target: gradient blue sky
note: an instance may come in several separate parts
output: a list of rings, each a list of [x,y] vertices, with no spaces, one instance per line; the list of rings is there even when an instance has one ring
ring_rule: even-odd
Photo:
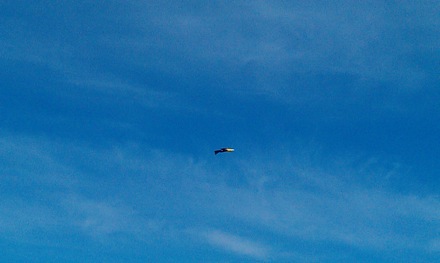
[[[440,105],[440,5],[438,1],[230,1],[3,1],[0,6],[0,262],[433,262],[440,257]],[[235,147],[237,152],[213,156],[214,148]]]

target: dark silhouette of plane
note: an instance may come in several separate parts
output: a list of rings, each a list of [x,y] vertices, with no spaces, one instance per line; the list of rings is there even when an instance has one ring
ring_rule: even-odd
[[[215,150],[214,152],[216,156],[218,153],[229,152],[234,152],[234,149],[232,148],[222,148],[218,150]]]

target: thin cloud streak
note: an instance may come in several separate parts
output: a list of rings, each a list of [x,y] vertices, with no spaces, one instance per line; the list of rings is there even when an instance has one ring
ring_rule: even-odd
[[[150,10],[147,15],[134,17],[145,24],[145,36],[138,41],[149,44],[144,46],[149,48],[156,43],[149,34],[152,25],[161,32],[157,45],[172,50],[177,50],[189,57],[195,57],[209,61],[221,60],[233,65],[239,61],[242,65],[251,61],[269,65],[266,70],[276,71],[269,66],[277,66],[277,72],[281,67],[284,71],[305,72],[328,72],[352,74],[365,78],[382,81],[400,81],[403,77],[406,81],[411,77],[416,79],[424,78],[426,73],[414,66],[411,61],[402,60],[402,54],[415,52],[426,43],[416,39],[420,46],[407,45],[407,28],[409,24],[423,32],[427,29],[433,30],[432,21],[440,22],[440,18],[433,13],[426,17],[414,15],[406,17],[404,24],[398,19],[412,9],[414,14],[425,13],[430,4],[423,5],[406,2],[395,6],[383,3],[353,4],[349,2],[325,5],[312,3],[308,4],[286,4],[258,1],[251,3],[231,6],[221,5],[214,9],[206,8],[205,12],[193,12],[183,9],[162,10],[160,6],[145,6],[142,10]],[[172,37],[180,39],[179,44],[174,44],[165,40]],[[197,43],[204,48],[194,49],[192,43]],[[435,41],[431,41],[426,50],[427,52]],[[397,47],[393,38],[400,40]],[[210,42],[200,41],[202,36]],[[133,20],[134,25],[143,24]],[[162,12],[169,12],[165,16]],[[142,46],[139,42],[136,47]]]
[[[24,140],[30,149],[22,145],[7,153],[13,156],[27,151],[36,152],[51,162],[42,163],[44,172],[63,165],[66,160],[82,168],[83,172],[70,174],[71,182],[83,182],[59,186],[54,176],[52,184],[47,173],[41,173],[48,186],[32,206],[19,205],[10,211],[7,205],[1,207],[5,216],[1,222],[2,232],[14,233],[25,223],[29,229],[63,229],[70,228],[92,238],[116,238],[119,234],[128,235],[138,240],[148,240],[145,235],[164,236],[178,243],[185,239],[184,230],[190,228],[212,227],[226,230],[213,230],[204,234],[205,240],[210,244],[231,252],[260,259],[277,258],[277,251],[290,249],[293,254],[300,252],[294,247],[270,248],[260,243],[249,240],[240,234],[232,234],[231,227],[218,225],[217,219],[221,218],[231,225],[245,224],[258,231],[265,231],[273,238],[281,237],[294,242],[298,241],[335,243],[359,249],[386,251],[406,249],[430,253],[435,250],[437,242],[436,230],[440,227],[440,202],[437,196],[422,196],[398,194],[383,188],[367,188],[346,178],[358,177],[356,166],[347,165],[348,174],[341,176],[321,167],[305,165],[299,168],[288,159],[274,166],[259,165],[255,160],[244,159],[234,165],[243,168],[242,183],[235,185],[227,175],[235,170],[228,166],[222,167],[220,173],[206,158],[196,161],[191,157],[157,150],[147,152],[131,145],[96,151],[86,147],[77,146],[68,159],[56,157],[56,152],[65,152],[65,146],[38,139],[8,137],[10,146]],[[20,203],[22,193],[17,193],[13,196],[2,194],[6,203]],[[167,235],[170,228],[179,233],[180,241]],[[94,163],[93,170],[97,175],[88,174],[87,163]],[[251,174],[246,173],[249,162],[256,164]],[[8,170],[15,165],[10,159],[4,166]],[[100,179],[94,183],[100,173],[108,174],[105,180]],[[15,182],[1,179],[13,188]],[[87,198],[92,189],[96,190],[93,198]],[[30,219],[39,215],[45,215],[42,220]],[[6,220],[20,214],[17,221]],[[26,171],[15,171],[25,176]],[[105,184],[107,189],[101,189],[100,184]],[[2,158],[5,159],[6,152],[2,152]],[[117,173],[109,174],[110,169]],[[35,186],[29,185],[31,191]],[[72,194],[66,195],[66,190]]]
[[[329,172],[323,174],[319,178],[319,185],[312,181],[307,182],[301,186],[292,186],[289,190],[282,186],[264,188],[259,190],[253,189],[235,189],[224,186],[215,187],[210,191],[215,194],[218,207],[234,218],[253,224],[258,224],[279,234],[311,241],[318,241],[335,242],[359,248],[378,250],[411,249],[426,251],[432,239],[436,237],[434,230],[440,227],[439,222],[440,200],[435,196],[420,197],[411,195],[396,194],[382,189],[366,189],[361,186],[340,182]],[[412,229],[409,233],[401,229]],[[266,171],[260,171],[264,176]]]
[[[270,254],[270,249],[266,246],[250,240],[234,235],[217,230],[213,230],[206,233],[204,236],[209,243],[214,246],[225,250],[231,252],[241,255],[248,256],[253,258],[262,260],[267,259]]]
[[[278,234],[310,240],[334,241],[356,247],[374,249],[391,249],[408,248],[424,250],[432,237],[413,239],[423,232],[438,227],[440,202],[436,196],[426,196],[404,195],[391,192],[382,187],[380,189],[368,188],[344,178],[359,177],[357,169],[347,162],[346,175],[333,174],[331,170],[322,170],[318,167],[300,168],[289,162],[282,164],[274,172],[273,167],[257,166],[248,184],[233,186],[225,181],[224,173],[211,174],[216,172],[207,166],[207,162],[194,162],[189,159],[175,156],[170,159],[170,154],[160,153],[150,161],[141,159],[136,162],[121,161],[125,163],[141,164],[148,163],[148,173],[152,172],[161,179],[155,183],[167,183],[178,186],[182,193],[178,195],[187,199],[188,203],[179,203],[192,209],[207,210],[219,216],[231,217],[241,221],[260,225]],[[402,226],[409,229],[423,221],[422,229],[410,233],[400,230]],[[286,186],[277,181],[282,176],[294,177],[294,182],[288,182]],[[176,181],[175,174],[185,175],[185,177]],[[191,202],[199,203],[198,207],[192,207]],[[250,183],[256,178],[260,182]],[[361,176],[369,176],[363,171]],[[282,175],[273,174],[281,171]],[[241,168],[249,166],[241,164]],[[246,177],[246,169],[243,170]],[[276,178],[272,182],[270,178]]]
[[[97,155],[91,149],[78,147],[77,145],[56,143],[46,139],[25,137],[5,136],[0,141],[0,157],[3,161],[2,169],[3,175],[0,181],[2,185],[2,191],[0,195],[4,201],[0,207],[3,216],[0,222],[0,231],[7,234],[8,238],[15,239],[20,236],[23,240],[30,239],[35,231],[79,233],[91,238],[102,239],[108,238],[113,235],[127,235],[140,240],[148,240],[148,234],[156,231],[160,228],[160,224],[148,218],[142,218],[132,209],[112,198],[90,197],[92,189],[99,189],[99,185],[88,178],[89,173],[82,171],[80,167],[85,164],[81,156],[87,156],[95,159]],[[61,153],[70,153],[69,159]],[[10,192],[8,188],[20,190]],[[33,201],[26,201],[29,197]]]
[[[157,106],[183,104],[185,96],[173,81],[166,92],[158,92],[153,85],[144,89],[145,75],[160,75],[170,79],[186,80],[190,76],[203,74],[221,84],[215,88],[238,96],[263,95],[290,105],[328,101],[328,87],[335,78],[348,77],[350,83],[344,85],[342,97],[361,102],[377,90],[382,90],[384,101],[378,101],[376,107],[393,104],[401,97],[407,98],[421,90],[431,90],[432,81],[439,81],[431,68],[422,68],[411,57],[437,57],[433,49],[440,40],[435,38],[440,20],[429,3],[423,5],[406,2],[398,5],[379,3],[362,3],[354,5],[349,2],[327,5],[313,3],[307,4],[284,4],[260,1],[249,3],[245,2],[235,5],[211,4],[204,8],[193,10],[169,3],[155,4],[139,1],[127,5],[122,9],[115,8],[119,3],[108,4],[119,12],[105,20],[119,28],[122,19],[125,32],[130,32],[123,35],[102,33],[103,23],[97,21],[90,29],[96,33],[82,36],[85,43],[93,43],[93,47],[62,38],[64,31],[56,32],[53,38],[45,38],[23,26],[17,28],[5,37],[1,56],[8,60],[26,61],[52,69],[61,80],[70,83],[84,84],[88,88],[99,86],[112,89],[115,81],[120,83],[117,93],[142,101],[147,105]],[[205,87],[196,83],[184,83],[196,91]],[[75,34],[83,34],[81,25],[74,25]],[[303,93],[304,82],[310,84],[311,92]],[[110,60],[117,66],[110,68],[101,67]],[[15,17],[8,24],[20,24],[20,17]],[[391,83],[398,83],[399,89],[387,88]],[[111,56],[98,52],[100,50],[111,50]],[[92,9],[98,18],[106,14]],[[23,44],[16,35],[30,40]],[[175,92],[171,98],[166,96],[171,92]],[[420,32],[412,37],[411,31]],[[339,101],[329,100],[332,105]],[[400,108],[398,104],[389,108]],[[315,80],[324,78],[323,83]],[[400,17],[406,17],[402,23]]]

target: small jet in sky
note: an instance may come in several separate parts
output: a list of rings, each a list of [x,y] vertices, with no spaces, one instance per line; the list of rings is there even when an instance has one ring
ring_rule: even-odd
[[[234,149],[232,148],[222,148],[218,150],[215,150],[214,152],[216,156],[218,153],[229,152],[234,152]]]

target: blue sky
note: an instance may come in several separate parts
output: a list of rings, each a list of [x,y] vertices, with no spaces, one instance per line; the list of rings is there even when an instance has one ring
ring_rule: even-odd
[[[324,1],[131,1],[1,1],[0,6],[0,242],[0,262],[432,262],[440,257],[440,166],[439,162],[440,106],[440,5],[435,1],[340,1],[329,3]],[[236,152],[214,156],[213,150],[226,146],[236,148]]]

